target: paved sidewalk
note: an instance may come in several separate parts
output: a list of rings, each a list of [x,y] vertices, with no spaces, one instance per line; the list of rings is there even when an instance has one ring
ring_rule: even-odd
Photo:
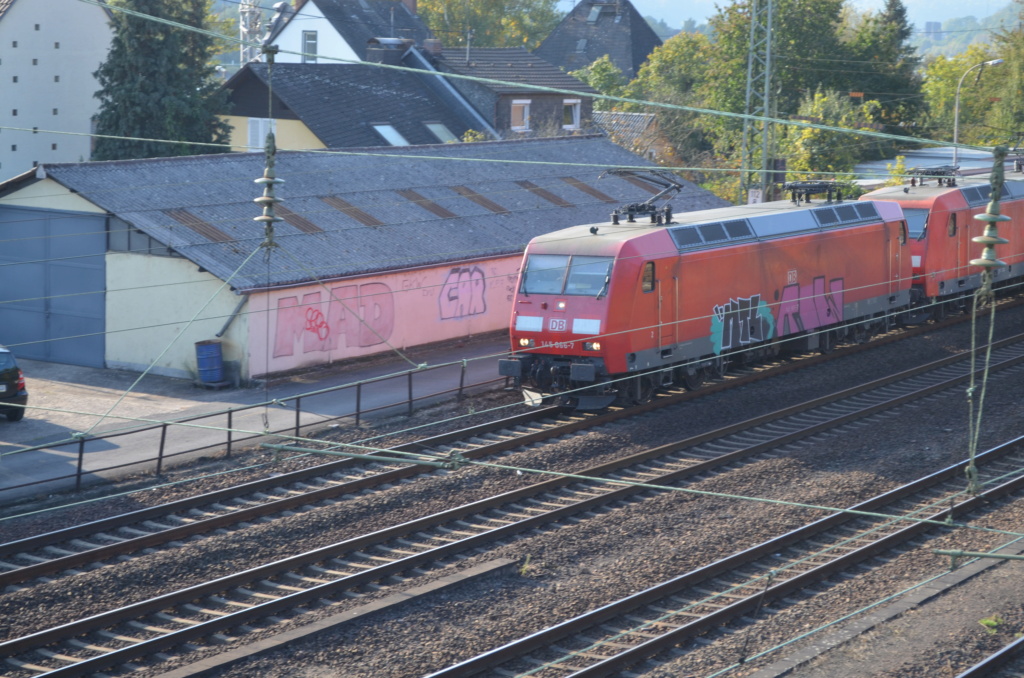
[[[18,360],[26,376],[30,408],[21,422],[12,423],[0,418],[0,503],[12,498],[11,486],[74,472],[79,460],[76,446],[13,454],[16,450],[66,441],[77,432],[101,433],[129,429],[147,425],[134,419],[162,420],[177,419],[285,398],[408,371],[410,364],[393,355],[374,357],[271,380],[259,387],[212,390],[196,386],[191,381],[148,375],[129,394],[123,395],[139,376],[134,372],[98,369],[28,360]],[[498,378],[496,360],[507,352],[507,334],[494,333],[451,345],[404,351],[413,361],[431,366],[456,363],[453,367],[413,374],[414,393],[417,397],[460,386],[462,360],[466,361],[465,385]],[[102,468],[137,459],[153,458],[160,443],[160,431],[86,444],[86,468]],[[314,424],[324,418],[349,414],[355,410],[355,388],[333,393],[302,398],[300,425]],[[233,418],[232,428],[263,432],[263,417],[268,417],[271,431],[295,425],[294,403],[250,410]],[[165,443],[167,453],[226,442],[226,433],[220,429],[170,426]],[[362,388],[361,408],[366,409],[407,399],[409,379],[401,378]],[[49,484],[18,492],[22,497],[56,489]],[[225,427],[226,416],[204,422],[206,426]],[[73,484],[74,480],[61,483],[62,488]],[[113,407],[112,417],[102,418]]]

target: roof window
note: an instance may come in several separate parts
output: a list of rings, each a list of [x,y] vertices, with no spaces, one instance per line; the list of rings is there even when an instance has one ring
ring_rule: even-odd
[[[376,131],[390,144],[394,146],[406,146],[411,145],[396,128],[389,124],[373,124],[372,127]]]
[[[451,143],[458,142],[459,138],[454,135],[443,123],[437,122],[426,122],[425,125],[433,135],[439,139],[443,143]]]

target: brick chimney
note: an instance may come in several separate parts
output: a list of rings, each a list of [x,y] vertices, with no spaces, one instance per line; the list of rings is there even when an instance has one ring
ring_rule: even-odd
[[[403,4],[407,7],[411,14],[416,15],[417,13],[417,0],[402,0]]]

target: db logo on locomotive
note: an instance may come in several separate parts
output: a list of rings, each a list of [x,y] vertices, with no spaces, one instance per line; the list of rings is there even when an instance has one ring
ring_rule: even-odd
[[[549,322],[549,330],[553,332],[563,332],[567,331],[567,320],[564,318],[551,318]]]

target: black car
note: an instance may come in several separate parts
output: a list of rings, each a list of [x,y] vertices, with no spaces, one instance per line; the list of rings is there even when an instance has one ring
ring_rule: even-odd
[[[0,413],[4,413],[9,421],[15,422],[23,418],[28,399],[24,375],[17,365],[14,355],[6,347],[0,346]]]

